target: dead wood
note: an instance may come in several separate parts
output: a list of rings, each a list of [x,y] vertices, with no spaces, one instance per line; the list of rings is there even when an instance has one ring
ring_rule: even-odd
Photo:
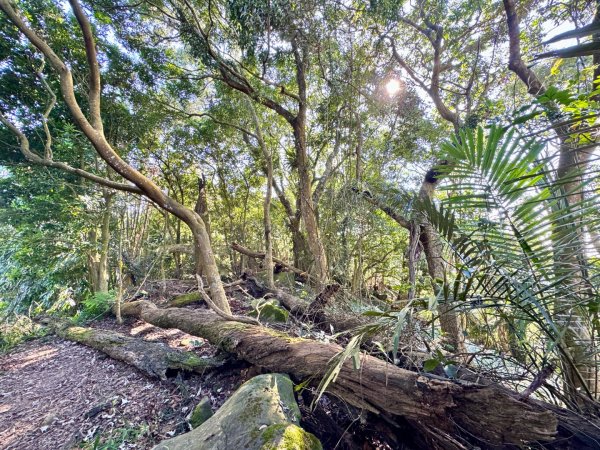
[[[322,292],[318,294],[312,302],[306,301],[279,288],[270,289],[254,277],[245,275],[244,278],[249,289],[248,290],[252,295],[260,297],[269,294],[279,300],[284,307],[290,311],[293,315],[302,320],[310,320],[314,322],[319,326],[328,330],[331,326],[337,332],[349,330],[365,324],[367,322],[359,317],[349,315],[335,315],[328,311],[325,307],[340,289],[338,284],[327,285]]]
[[[276,265],[278,271],[283,271],[282,268],[287,271],[295,273],[303,279],[305,280],[312,277],[308,273],[289,264],[278,258],[273,257],[273,261]],[[265,256],[265,252],[259,252],[253,251],[244,247],[237,243],[232,243],[231,248],[239,253],[243,254],[252,258],[264,260]]]
[[[178,295],[170,299],[168,303],[170,307],[181,307],[186,306],[192,304],[199,303],[203,301],[203,297],[199,291],[195,291],[182,294]],[[245,281],[241,279],[223,285],[223,288],[227,290],[238,286],[245,283]]]
[[[122,361],[135,367],[149,376],[163,380],[167,378],[168,371],[189,371],[199,373],[203,373],[208,370],[220,367],[225,364],[225,358],[201,358],[194,353],[176,350],[157,342],[149,342],[142,339],[125,335],[114,331],[75,326],[71,326],[68,322],[60,321],[47,322],[56,334],[64,339],[71,340],[103,352],[112,358]]]
[[[336,381],[327,387],[327,391],[355,406],[376,413],[403,417],[413,422],[451,434],[464,430],[471,436],[493,445],[520,444],[530,441],[552,441],[557,431],[557,416],[551,412],[529,401],[521,401],[503,389],[458,381],[445,380],[405,370],[362,353],[360,370],[356,370],[350,361],[343,365]],[[138,301],[122,305],[122,316],[136,317],[161,328],[177,328],[190,334],[202,337],[245,360],[268,370],[286,372],[300,379],[311,379],[313,383],[318,383],[331,359],[342,350],[341,346],[292,337],[263,327],[223,320],[210,310],[184,310],[177,308],[160,309],[148,301]]]
[[[202,297],[200,292],[194,291],[196,292],[191,292],[184,294],[178,295],[170,299],[168,303],[170,307],[181,307],[196,303],[202,302]]]

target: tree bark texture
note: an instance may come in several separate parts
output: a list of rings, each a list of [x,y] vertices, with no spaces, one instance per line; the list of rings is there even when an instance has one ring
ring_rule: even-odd
[[[168,371],[189,371],[202,374],[208,370],[224,366],[225,358],[202,358],[191,352],[186,352],[173,349],[161,343],[147,341],[119,333],[114,331],[75,326],[70,326],[70,324],[58,321],[50,323],[51,328],[62,338],[82,344],[100,351],[117,360],[130,364],[151,377],[166,380]]]
[[[503,390],[492,387],[431,377],[399,368],[376,358],[362,354],[360,367],[357,371],[349,360],[343,365],[336,381],[328,386],[326,390],[355,406],[376,413],[401,416],[445,432],[457,432],[457,427],[468,430],[469,434],[493,445],[518,444],[528,441],[550,441],[557,432],[557,420],[554,414],[525,401],[520,401]],[[289,336],[260,326],[237,323],[220,319],[214,312],[207,310],[183,310],[176,308],[160,309],[148,301],[138,301],[122,305],[123,316],[136,317],[161,328],[177,328],[190,334],[202,337],[245,360],[268,370],[288,373],[300,379],[310,379],[317,384],[331,359],[342,351],[342,347]]]

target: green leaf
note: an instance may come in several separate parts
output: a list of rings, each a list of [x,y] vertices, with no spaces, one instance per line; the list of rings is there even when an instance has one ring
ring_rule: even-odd
[[[437,368],[440,363],[439,359],[433,358],[431,359],[425,360],[423,364],[423,370],[426,372],[431,372]]]

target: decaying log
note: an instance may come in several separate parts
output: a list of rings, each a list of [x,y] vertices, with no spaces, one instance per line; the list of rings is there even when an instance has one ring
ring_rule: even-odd
[[[193,255],[194,253],[194,249],[193,245],[189,244],[172,244],[170,245],[166,245],[161,248],[160,251],[167,253],[181,253]]]
[[[557,419],[555,414],[529,401],[520,401],[502,389],[427,376],[396,367],[374,357],[362,354],[360,358],[360,369],[356,370],[350,360],[343,365],[335,382],[328,385],[327,390],[353,405],[375,413],[399,416],[442,432],[453,433],[460,429],[490,445],[521,444],[530,441],[551,441],[557,433]],[[268,370],[288,373],[299,379],[310,379],[314,383],[318,383],[331,359],[343,349],[338,345],[297,338],[259,326],[223,320],[210,310],[183,310],[179,308],[160,309],[150,302],[141,300],[122,305],[122,316],[136,317],[161,328],[177,328],[190,334],[202,337],[245,360]]]
[[[144,341],[144,340],[109,330],[72,326],[65,322],[56,321],[48,323],[57,335],[65,339],[77,342],[100,351],[115,359],[122,361],[135,367],[149,376],[163,380],[167,378],[167,371],[189,371],[203,374],[209,370],[223,366],[226,360],[224,357],[202,358],[193,353],[172,349],[161,343]]]
[[[193,291],[187,293],[178,295],[174,297],[169,300],[168,305],[174,307],[181,307],[201,302],[203,301],[202,294],[198,291]],[[227,290],[228,289],[234,288],[244,283],[245,281],[241,279],[228,283],[223,284],[223,288]]]
[[[181,307],[200,302],[202,301],[202,297],[200,292],[195,291],[184,294],[178,295],[170,299],[168,303],[170,307]]]
[[[266,294],[270,294],[281,302],[282,305],[294,315],[304,320],[307,319],[314,321],[319,326],[329,329],[330,325],[337,332],[349,330],[365,324],[367,322],[359,317],[348,315],[340,316],[331,314],[325,307],[329,301],[337,292],[340,288],[338,284],[329,285],[311,302],[306,301],[279,288],[270,289],[254,277],[248,276],[244,276],[250,292],[261,296]]]
[[[278,258],[273,257],[273,262],[277,265],[281,266],[287,271],[295,273],[304,279],[312,278],[308,273],[297,268],[289,264]],[[237,243],[232,243],[231,248],[241,254],[257,259],[264,259],[266,253],[253,251],[244,247]]]

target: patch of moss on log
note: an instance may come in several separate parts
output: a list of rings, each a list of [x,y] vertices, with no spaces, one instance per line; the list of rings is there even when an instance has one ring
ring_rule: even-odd
[[[210,400],[205,396],[194,409],[190,418],[189,421],[192,428],[196,428],[201,425],[214,415],[211,406]]]
[[[199,292],[192,292],[190,293],[184,294],[177,296],[173,298],[169,301],[169,305],[173,307],[182,307],[191,304],[199,302],[202,300],[201,296]]]

